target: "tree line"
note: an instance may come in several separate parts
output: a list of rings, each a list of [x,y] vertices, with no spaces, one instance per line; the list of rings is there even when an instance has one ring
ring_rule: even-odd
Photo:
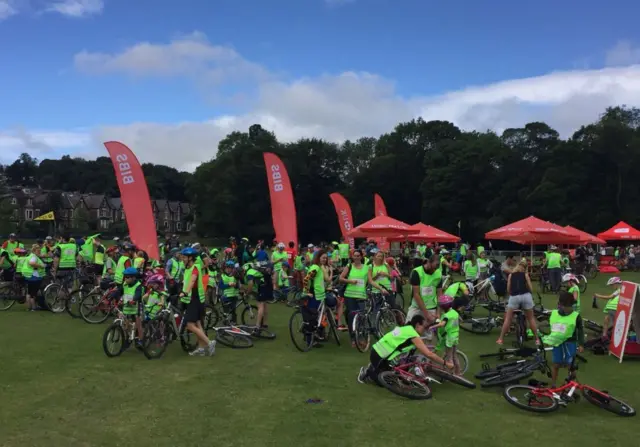
[[[303,243],[334,239],[340,235],[337,218],[328,194],[340,191],[350,203],[356,225],[374,217],[373,193],[381,194],[391,216],[411,224],[421,221],[454,233],[460,221],[463,240],[478,241],[486,231],[530,215],[565,225],[569,224],[593,233],[606,229],[621,219],[635,226],[640,226],[640,177],[638,170],[640,158],[640,109],[621,106],[606,109],[598,121],[583,126],[565,140],[546,123],[534,122],[501,132],[467,132],[446,121],[425,121],[420,119],[398,124],[393,130],[378,137],[366,137],[338,144],[314,138],[304,138],[294,142],[280,142],[273,133],[255,124],[246,132],[232,132],[219,143],[216,157],[200,165],[192,175],[165,166],[143,165],[152,196],[188,201],[196,206],[198,232],[203,236],[216,237],[235,235],[267,239],[273,237],[268,187],[262,155],[266,151],[278,154],[287,167],[295,197],[300,238]],[[45,160],[34,164],[19,160],[3,169],[9,185],[31,180],[44,188],[118,194],[110,160],[105,157],[90,161],[65,156],[60,160]]]

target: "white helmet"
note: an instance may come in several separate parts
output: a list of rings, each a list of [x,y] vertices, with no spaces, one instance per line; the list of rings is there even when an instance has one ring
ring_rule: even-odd
[[[567,273],[562,277],[562,281],[565,282],[573,281],[577,283],[578,282],[579,282],[577,277],[573,274],[571,273]]]
[[[622,280],[618,276],[610,278],[607,282],[607,286],[608,285],[622,284]]]
[[[441,249],[440,253],[444,255],[448,254],[449,253],[448,250],[443,248],[444,249]]]
[[[277,244],[277,248],[283,248],[283,249],[285,248],[285,244],[282,242],[280,242]]]

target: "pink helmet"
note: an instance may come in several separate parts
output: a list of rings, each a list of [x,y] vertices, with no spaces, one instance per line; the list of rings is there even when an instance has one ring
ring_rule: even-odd
[[[230,248],[226,248],[224,251],[225,254],[230,254],[234,251]]]
[[[616,276],[611,278],[610,278],[607,283],[607,285],[623,284],[622,283],[622,279]]]
[[[450,307],[453,303],[454,298],[448,295],[440,295],[438,298],[438,305],[441,307]]]

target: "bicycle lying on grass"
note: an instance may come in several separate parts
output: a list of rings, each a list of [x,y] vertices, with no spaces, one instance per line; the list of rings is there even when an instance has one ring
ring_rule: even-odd
[[[620,416],[627,417],[635,416],[636,412],[634,408],[622,401],[612,396],[606,391],[601,391],[595,388],[578,382],[575,376],[577,368],[574,361],[569,369],[569,375],[565,384],[559,387],[546,387],[544,382],[531,381],[529,385],[511,385],[505,388],[503,394],[507,402],[521,409],[539,413],[549,413],[555,411],[561,406],[565,406],[569,403],[578,402],[580,395],[575,392],[579,391],[589,403]]]

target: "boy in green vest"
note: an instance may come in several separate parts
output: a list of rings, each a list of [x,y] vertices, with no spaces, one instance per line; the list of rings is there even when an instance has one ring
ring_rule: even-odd
[[[552,358],[553,363],[552,368],[551,387],[555,387],[557,382],[558,372],[561,367],[568,367],[572,365],[577,352],[583,352],[584,340],[584,336],[582,319],[579,314],[573,309],[574,299],[573,295],[565,291],[561,291],[559,295],[559,309],[552,311],[550,318],[550,324],[551,330],[550,334],[542,338],[543,343],[553,347]]]
[[[454,367],[454,372],[457,376],[461,374],[461,370],[457,355],[457,346],[459,342],[459,336],[460,330],[459,326],[460,320],[460,314],[468,304],[467,298],[454,298],[448,295],[441,295],[438,299],[438,304],[440,309],[441,315],[439,323],[434,326],[437,330],[439,341],[437,347],[437,352],[444,352],[444,359],[453,363]]]
[[[130,267],[123,271],[122,297],[123,313],[129,321],[135,321],[138,337],[136,341],[137,346],[142,346],[143,335],[141,315],[142,315],[143,297],[143,288],[142,284],[139,280],[139,273],[137,269]]]

